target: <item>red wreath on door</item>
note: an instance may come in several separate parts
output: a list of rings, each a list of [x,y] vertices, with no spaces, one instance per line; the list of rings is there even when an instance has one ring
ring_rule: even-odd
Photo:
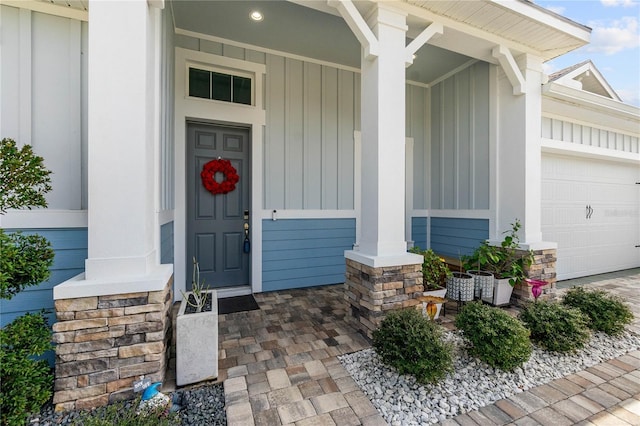
[[[236,169],[231,164],[230,160],[218,159],[210,161],[204,165],[200,174],[203,186],[214,195],[219,194],[225,194],[233,191],[237,182],[239,181],[239,176]],[[224,180],[221,182],[216,181],[215,176],[219,172],[224,175]]]

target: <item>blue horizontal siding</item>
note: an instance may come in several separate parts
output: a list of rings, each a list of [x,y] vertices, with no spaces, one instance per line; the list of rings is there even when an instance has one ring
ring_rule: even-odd
[[[170,264],[174,263],[174,222],[172,221],[161,226],[160,231],[160,252],[161,256],[160,260],[161,264]]]
[[[427,217],[412,217],[411,224],[411,237],[414,243],[414,246],[419,247],[423,249],[427,248]]]
[[[269,220],[263,220],[263,258],[262,267],[263,271],[262,284],[263,291],[269,291],[341,283],[345,280],[345,268],[344,251],[352,249],[355,239],[355,219],[288,219],[275,221]]]
[[[39,234],[49,240],[55,253],[53,264],[50,270],[51,274],[48,280],[36,286],[28,287],[10,300],[0,300],[0,326],[4,327],[15,318],[27,312],[36,312],[44,309],[53,310],[53,287],[83,272],[85,259],[87,258],[87,228],[62,228],[60,229],[34,229],[24,230],[23,234]],[[17,229],[9,229],[5,232],[15,232]],[[56,316],[52,313],[50,318],[52,322]]]
[[[28,312],[38,312],[46,309],[46,316],[50,325],[56,322],[53,297],[53,287],[83,272],[85,259],[87,258],[87,228],[61,228],[59,229],[34,229],[24,230],[22,234],[39,234],[49,240],[55,253],[54,261],[50,270],[50,278],[36,286],[29,287],[17,294],[10,300],[0,300],[0,327],[4,327],[18,317]],[[55,356],[53,351],[49,351],[42,356],[53,366]],[[8,229],[4,232],[14,232],[19,230],[13,229]]]
[[[457,258],[463,255],[470,255],[481,242],[489,238],[489,223],[488,219],[439,218],[431,218],[431,224],[430,228],[431,238],[431,248],[438,254]]]

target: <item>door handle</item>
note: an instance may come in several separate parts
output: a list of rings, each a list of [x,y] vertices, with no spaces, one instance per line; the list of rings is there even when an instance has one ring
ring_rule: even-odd
[[[245,222],[243,226],[244,230],[244,234],[245,236],[243,246],[243,252],[246,253],[250,253],[250,248],[249,229],[249,223]]]
[[[586,208],[586,219],[591,219],[593,212],[593,208],[589,205],[587,205]]]

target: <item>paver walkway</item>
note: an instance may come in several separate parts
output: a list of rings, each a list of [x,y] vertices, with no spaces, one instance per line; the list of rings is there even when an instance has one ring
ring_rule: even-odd
[[[344,321],[347,307],[343,300],[342,285],[309,289],[280,291],[255,295],[261,310],[219,316],[220,359],[219,364],[219,380],[224,380],[228,425],[236,425],[386,425],[365,395],[338,361],[336,356],[369,347],[370,343]],[[445,421],[444,425],[501,425],[505,424],[528,425],[640,425],[640,350],[628,354],[502,400],[473,412],[466,413]],[[603,275],[600,281],[590,282],[585,286],[604,288],[625,298],[629,303],[636,317],[631,329],[640,333],[640,268],[623,274]]]

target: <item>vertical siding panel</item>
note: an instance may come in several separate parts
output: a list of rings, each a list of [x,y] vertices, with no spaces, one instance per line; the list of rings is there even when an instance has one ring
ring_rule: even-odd
[[[471,209],[472,188],[473,164],[471,157],[471,139],[473,134],[470,103],[473,99],[470,82],[470,72],[471,68],[468,68],[458,74],[456,79],[457,125],[457,139],[458,183],[456,205],[459,209]]]
[[[337,209],[337,157],[338,153],[337,140],[337,69],[322,66],[322,80],[323,84],[322,91],[322,209]]]
[[[572,127],[572,138],[571,140],[573,143],[582,144],[582,126],[581,126],[577,124],[573,124]]]
[[[409,195],[413,197],[413,204],[415,209],[426,209],[425,196],[425,189],[426,179],[425,174],[427,163],[424,161],[425,157],[425,131],[424,122],[426,118],[425,107],[425,89],[415,86],[408,86],[407,113],[411,118],[411,135],[414,141],[413,154],[413,176],[412,178],[414,187],[413,194]]]
[[[564,140],[563,137],[562,126],[562,122],[556,119],[552,119],[552,138],[556,140]]]
[[[2,57],[0,75],[0,112],[2,119],[0,123],[0,127],[1,137],[13,138],[18,142],[26,142],[19,140],[20,103],[21,101],[20,90],[20,55],[30,54],[30,52],[22,52],[20,49],[20,28],[19,9],[3,5],[0,5],[0,27],[2,30]]]
[[[572,125],[569,123],[562,121],[561,120],[562,130],[562,140],[566,142],[572,142]]]
[[[355,124],[354,129],[360,131],[361,129],[361,76],[359,72],[354,75],[355,80],[354,81],[354,101],[355,103],[354,108]]]
[[[551,119],[546,117],[542,117],[542,122],[541,137],[545,138],[550,139],[552,138],[551,131]]]
[[[245,59],[245,49],[243,48],[238,47],[225,44],[222,46],[223,56],[236,59],[243,60]]]
[[[285,109],[284,100],[285,75],[284,58],[273,55],[267,55],[267,94],[266,101],[267,121],[265,146],[264,181],[265,205],[266,209],[279,208],[284,208],[284,184],[285,180],[284,149],[285,123],[284,113]]]
[[[431,89],[431,121],[432,125],[431,130],[431,171],[430,175],[431,195],[431,208],[436,209],[443,209],[441,201],[442,193],[442,130],[441,126],[442,120],[442,84],[438,84]]]
[[[306,63],[304,65],[304,140],[304,154],[305,158],[304,175],[304,209],[321,209],[321,188],[322,166],[320,161],[322,150],[322,144],[321,139],[322,135],[321,72],[321,66],[316,64]]]
[[[303,205],[303,111],[303,65],[301,61],[286,58],[285,64],[287,77],[285,91],[286,113],[285,122],[286,130],[285,147],[286,175],[285,184],[285,209],[301,209]]]
[[[247,49],[245,52],[245,57],[247,61],[249,61],[260,64],[265,64],[266,60],[266,54],[262,52],[258,52],[253,50]]]
[[[353,72],[341,70],[338,73],[338,160],[338,209],[354,209],[354,138],[353,134],[354,124],[354,85]]]
[[[54,189],[47,197],[49,207],[55,209],[81,209],[81,75],[81,26],[79,21],[38,13],[32,13],[32,94],[32,143],[35,152],[45,158],[47,166],[52,172],[52,185]],[[56,83],[52,84],[51,75],[56,76]]]
[[[208,40],[200,40],[200,45],[199,43],[200,51],[221,56],[223,56],[223,44],[221,43]]]
[[[473,82],[474,102],[473,107],[474,121],[473,126],[474,130],[473,141],[474,146],[473,151],[475,163],[473,181],[474,179],[474,203],[472,208],[477,209],[489,209],[490,187],[490,168],[489,115],[489,69],[488,65],[483,63],[474,65],[474,78]]]
[[[455,203],[458,184],[456,170],[456,141],[455,102],[456,98],[455,93],[455,79],[451,78],[443,81],[443,95],[441,100],[442,108],[441,126],[443,130],[442,137],[442,148],[443,152],[442,171],[442,209],[456,209]]]

